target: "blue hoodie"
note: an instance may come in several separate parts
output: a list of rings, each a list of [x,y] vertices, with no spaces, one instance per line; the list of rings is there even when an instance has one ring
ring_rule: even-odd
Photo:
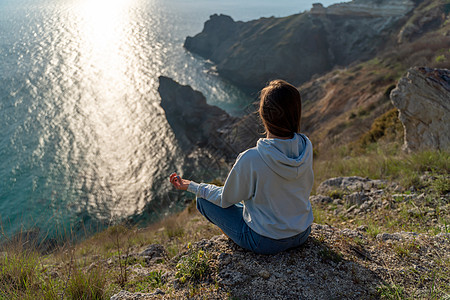
[[[194,182],[189,185],[188,191],[195,193],[198,198],[203,198],[223,208],[229,207],[242,201],[244,207],[243,212],[244,221],[252,230],[261,235],[274,239],[282,239],[296,235],[306,230],[311,224],[313,220],[313,215],[309,197],[313,183],[312,160],[313,156],[312,145],[309,139],[303,134],[295,134],[292,139],[277,139],[269,138],[259,139],[256,147],[248,149],[240,154],[230,172],[223,187],[203,183],[199,184]]]

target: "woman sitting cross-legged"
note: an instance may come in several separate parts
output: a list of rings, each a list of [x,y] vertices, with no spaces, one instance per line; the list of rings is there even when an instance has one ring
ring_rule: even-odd
[[[312,167],[313,153],[311,141],[304,135],[300,133],[301,107],[301,98],[297,88],[282,80],[273,80],[261,91],[259,113],[266,130],[266,138],[259,139],[256,146],[240,153],[227,178],[223,187],[183,179],[173,173],[170,178],[171,183],[179,190],[186,190],[195,194],[197,199],[197,208],[208,220],[216,225],[231,239],[241,247],[260,254],[273,254],[302,245],[310,234],[313,215],[309,197],[313,183],[313,172]]]

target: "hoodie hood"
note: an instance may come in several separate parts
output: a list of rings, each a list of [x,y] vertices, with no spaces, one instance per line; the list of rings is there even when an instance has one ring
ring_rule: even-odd
[[[302,175],[306,169],[312,168],[312,145],[309,139],[305,135],[296,133],[292,139],[281,139],[263,138],[258,140],[256,148],[260,156],[270,169],[283,178],[290,180],[296,179]]]

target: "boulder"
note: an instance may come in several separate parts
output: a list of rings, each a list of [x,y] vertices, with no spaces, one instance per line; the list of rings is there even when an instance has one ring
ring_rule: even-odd
[[[139,252],[139,256],[143,257],[148,264],[161,262],[168,259],[169,257],[168,253],[167,252],[163,246],[159,244],[152,244],[148,246],[147,246],[145,250],[140,253]]]
[[[336,190],[355,192],[355,191],[370,190],[379,188],[386,185],[386,181],[380,180],[372,180],[368,178],[365,178],[357,176],[352,176],[348,177],[340,177],[332,178],[328,179],[321,183],[317,189],[317,193],[320,194],[325,195],[330,192]]]
[[[364,203],[369,200],[369,198],[365,193],[361,192],[355,192],[351,194],[346,196],[345,199],[345,200],[348,204],[349,205],[360,205]]]
[[[391,92],[391,100],[400,112],[399,117],[404,127],[404,149],[407,151],[414,151],[426,149],[439,149],[444,150],[449,148],[450,144],[450,132],[449,128],[450,112],[450,71],[446,69],[433,69],[421,67],[410,68],[405,76],[401,78],[396,89]]]

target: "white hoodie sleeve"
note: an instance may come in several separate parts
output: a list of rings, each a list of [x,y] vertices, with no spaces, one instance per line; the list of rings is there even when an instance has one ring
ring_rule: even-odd
[[[191,182],[188,188],[188,191],[196,194],[197,198],[203,198],[221,207],[226,208],[242,201],[250,199],[254,192],[254,186],[251,169],[249,165],[245,163],[245,159],[242,159],[242,153],[237,159],[226,180],[225,185],[221,187],[211,184],[207,184],[203,183],[199,184]]]

